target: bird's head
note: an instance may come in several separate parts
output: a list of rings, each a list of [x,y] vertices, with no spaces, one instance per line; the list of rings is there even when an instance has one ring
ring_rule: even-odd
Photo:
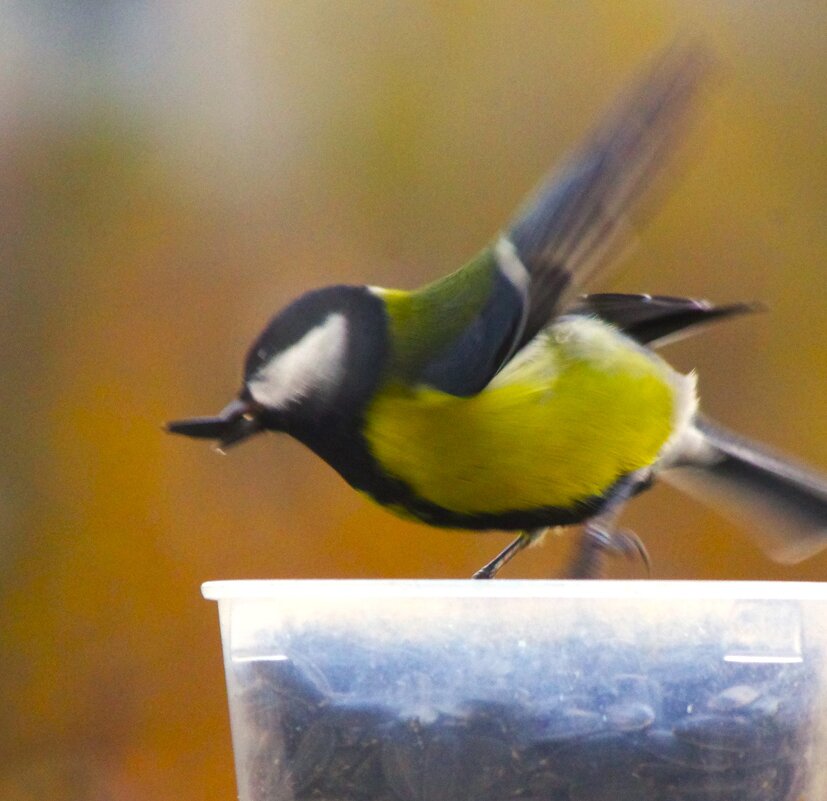
[[[387,328],[384,304],[369,288],[354,286],[333,286],[306,293],[274,317],[252,344],[245,361],[243,385],[239,395],[216,416],[194,418],[168,423],[167,431],[198,438],[215,439],[220,450],[238,443],[261,431],[284,431],[302,438],[323,435],[324,429],[356,419],[374,392],[380,379],[387,352]]]

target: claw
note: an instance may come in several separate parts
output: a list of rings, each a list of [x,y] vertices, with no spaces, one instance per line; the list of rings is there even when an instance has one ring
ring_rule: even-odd
[[[647,571],[647,576],[651,576],[651,562],[647,549],[638,535],[628,529],[612,529],[590,521],[584,529],[582,541],[569,571],[570,578],[599,578],[601,573],[605,556],[620,556],[632,561],[640,559]]]
[[[639,559],[645,567],[647,572],[647,577],[651,577],[651,561],[647,550],[641,538],[634,532],[628,529],[620,529],[613,532],[604,532],[608,535],[607,552],[616,555],[622,556],[633,562]]]
[[[492,569],[492,565],[487,565],[472,574],[471,579],[492,579],[496,574],[496,570]]]

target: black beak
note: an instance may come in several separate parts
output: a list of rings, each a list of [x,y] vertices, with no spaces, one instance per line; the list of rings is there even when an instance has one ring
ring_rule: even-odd
[[[167,423],[165,428],[168,432],[196,438],[217,440],[216,446],[219,451],[223,451],[231,446],[239,443],[262,430],[263,428],[258,408],[248,401],[236,399],[226,406],[217,416],[191,418]]]

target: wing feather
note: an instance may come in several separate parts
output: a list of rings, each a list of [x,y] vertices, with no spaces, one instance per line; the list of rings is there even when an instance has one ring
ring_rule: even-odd
[[[547,179],[535,196],[505,231],[530,275],[528,308],[518,347],[531,340],[561,310],[581,287],[610,265],[627,240],[659,175],[663,172],[684,133],[710,63],[707,52],[698,45],[675,45],[659,57],[639,83],[624,97],[587,142],[560,171]]]
[[[396,344],[392,376],[409,384],[423,383],[453,395],[468,396],[481,391],[515,352],[537,335],[567,305],[576,290],[610,263],[658,173],[662,170],[683,132],[709,60],[701,47],[674,46],[656,61],[648,72],[559,173],[552,176],[496,242],[455,273],[412,293],[397,293],[383,289]]]
[[[602,293],[586,295],[579,302],[567,311],[574,314],[593,315],[616,326],[641,344],[659,346],[672,342],[694,332],[696,328],[737,315],[763,310],[759,304],[737,303],[716,306],[707,301],[667,296],[637,294]]]

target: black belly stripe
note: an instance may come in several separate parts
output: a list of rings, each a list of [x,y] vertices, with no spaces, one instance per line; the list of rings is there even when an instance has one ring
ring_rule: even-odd
[[[516,509],[493,513],[463,513],[447,509],[416,496],[410,488],[403,484],[403,491],[382,497],[373,494],[369,489],[365,490],[380,504],[398,507],[417,519],[432,526],[480,531],[491,530],[523,530],[542,527],[565,526],[581,523],[598,513],[611,495],[616,484],[626,477],[622,476],[605,494],[584,499],[568,508],[550,506],[525,510]]]
[[[516,509],[493,513],[464,513],[444,508],[417,495],[408,484],[383,470],[371,453],[361,433],[362,427],[360,420],[341,420],[322,426],[317,420],[312,427],[291,427],[287,432],[300,440],[335,469],[354,488],[368,495],[379,504],[403,510],[408,515],[432,526],[480,531],[491,530],[522,530],[541,527],[564,526],[581,523],[599,513],[617,485],[626,479],[626,474],[622,475],[602,494],[585,498],[568,507],[549,506],[524,510]]]

